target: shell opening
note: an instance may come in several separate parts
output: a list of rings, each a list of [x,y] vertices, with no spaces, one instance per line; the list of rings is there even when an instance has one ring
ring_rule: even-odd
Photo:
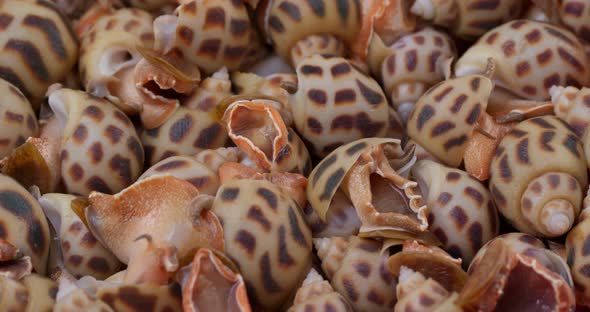
[[[159,97],[167,99],[177,99],[183,96],[183,94],[178,92],[171,88],[167,89],[163,88],[154,80],[149,80],[141,85],[141,90],[148,95],[155,97]]]
[[[245,106],[241,105],[236,107],[231,122],[231,130],[234,135],[238,137],[243,137],[250,141],[255,146],[263,152],[268,159],[273,159],[274,143],[280,134],[272,119],[273,117],[268,109],[262,110],[252,110]]]
[[[379,174],[374,173],[370,175],[370,185],[372,196],[372,203],[376,211],[380,213],[392,213],[401,214],[408,217],[417,222],[420,222],[416,216],[416,213],[411,209],[409,200],[405,194],[404,191],[397,187],[390,181],[379,175]]]
[[[120,70],[129,66],[135,65],[141,59],[139,54],[130,52],[128,49],[120,47],[115,47],[103,54],[99,62],[99,66],[101,69],[102,74],[108,76],[116,74]]]
[[[200,265],[200,274],[198,275],[196,284],[199,285],[198,290],[192,292],[192,301],[196,307],[196,311],[205,311],[210,309],[220,311],[240,311],[240,307],[236,299],[236,294],[239,284],[225,278],[219,273],[212,262],[208,261],[202,261]]]
[[[547,311],[557,307],[557,303],[553,291],[553,287],[551,281],[536,272],[534,267],[518,261],[518,264],[513,268],[503,289],[503,294],[497,302],[496,311]]]

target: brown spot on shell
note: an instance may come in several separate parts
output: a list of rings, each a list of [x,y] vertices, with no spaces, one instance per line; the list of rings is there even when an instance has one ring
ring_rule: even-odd
[[[357,291],[353,280],[347,278],[343,278],[342,281],[345,291],[351,301],[354,302],[358,301],[359,294]]]
[[[116,126],[112,125],[108,125],[104,132],[104,135],[109,139],[112,144],[115,144],[119,142],[124,133],[121,129]]]
[[[295,264],[295,262],[291,255],[289,255],[288,251],[288,247],[286,241],[286,233],[285,226],[281,224],[278,230],[278,248],[279,256],[278,254],[279,263],[283,266],[289,267]]]
[[[110,267],[108,263],[104,258],[100,257],[93,257],[88,261],[87,266],[88,268],[95,272],[103,273],[104,274],[109,272],[110,268]]]
[[[240,191],[239,188],[226,188],[222,191],[221,195],[221,199],[224,201],[231,201],[235,200],[238,196]]]
[[[459,206],[456,206],[450,211],[450,215],[453,219],[458,229],[462,229],[466,224],[468,221],[468,217],[463,209]]]
[[[203,25],[203,29],[206,30],[210,28],[214,28],[217,27],[221,28],[225,28],[225,10],[221,7],[214,7],[208,9],[205,16],[205,20]]]
[[[265,290],[270,293],[276,293],[281,291],[282,289],[280,286],[275,280],[272,275],[270,259],[268,252],[264,252],[266,253],[261,257],[259,264],[263,285]]]
[[[365,278],[369,277],[369,276],[371,272],[371,268],[369,264],[365,262],[360,261],[352,264],[356,272],[360,275]]]
[[[239,230],[236,235],[234,239],[236,243],[242,247],[249,255],[253,255],[256,248],[256,239],[254,235],[253,235],[249,232],[245,230]]]
[[[270,221],[265,216],[263,212],[259,206],[255,205],[254,205],[250,207],[248,211],[247,218],[256,222],[267,232],[270,231],[272,226]]]

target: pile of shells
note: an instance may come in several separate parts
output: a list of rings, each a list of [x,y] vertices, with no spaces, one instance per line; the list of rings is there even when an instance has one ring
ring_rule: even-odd
[[[590,309],[590,0],[0,0],[0,311],[393,311],[444,312],[467,311],[569,311]]]

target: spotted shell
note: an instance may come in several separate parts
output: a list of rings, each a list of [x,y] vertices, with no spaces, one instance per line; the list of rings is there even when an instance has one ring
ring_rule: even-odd
[[[549,98],[549,89],[555,85],[564,85],[578,87],[590,84],[590,68],[586,60],[585,52],[582,45],[575,35],[567,30],[544,23],[524,20],[517,20],[502,25],[491,30],[487,33],[475,44],[465,52],[455,65],[456,76],[460,76],[485,71],[488,57],[494,59],[497,64],[493,81],[499,86],[522,98],[536,100],[544,100]]]
[[[521,311],[530,309],[535,311],[546,309],[553,311],[574,311],[575,301],[573,290],[561,276],[553,272],[544,266],[535,258],[511,250],[508,244],[500,239],[492,241],[482,257],[482,261],[470,275],[456,302],[465,310],[494,311]]]
[[[344,57],[346,51],[343,42],[335,37],[322,33],[324,34],[310,35],[296,42],[291,51],[291,55],[290,60],[295,67],[303,59],[314,54],[331,55]]]
[[[39,202],[56,233],[56,237],[59,241],[59,250],[53,250],[51,251],[59,253],[66,269],[75,276],[82,276],[89,275],[100,279],[104,279],[120,270],[121,265],[117,258],[99,242],[96,239],[72,208],[75,203],[76,196],[71,195],[52,193],[44,194],[39,200]]]
[[[54,140],[61,140],[60,160],[61,164],[61,177],[68,193],[74,194],[87,195],[94,190],[106,193],[116,193],[134,182],[141,173],[144,158],[143,149],[133,125],[127,116],[108,101],[91,96],[84,92],[67,89],[61,89],[53,92],[49,95],[49,105],[57,117],[60,125],[61,137]]]
[[[344,58],[314,55],[301,61],[297,67],[298,85],[298,91],[291,97],[290,102],[296,127],[303,139],[309,142],[313,153],[319,156],[325,156],[340,145],[360,138],[385,136],[389,127],[388,108],[387,100],[377,82],[358,69]]]
[[[0,40],[0,46],[4,47],[0,56],[0,78],[6,80],[18,88],[29,100],[33,106],[34,110],[38,109],[47,89],[50,85],[63,79],[76,63],[78,55],[78,42],[69,22],[66,18],[52,2],[44,0],[36,1],[24,1],[11,0],[5,1],[0,5],[1,16],[0,31],[4,34]]]
[[[579,37],[582,41],[590,42],[590,2],[583,0],[563,0],[559,1],[559,15],[562,23]]]
[[[590,274],[588,269],[590,260],[586,251],[589,240],[590,230],[590,221],[588,218],[590,215],[590,210],[584,209],[580,216],[580,221],[567,235],[565,246],[566,248],[566,260],[571,270],[571,274],[575,284],[576,291],[581,300],[580,305],[584,305],[588,306],[590,303]]]
[[[519,233],[514,232],[500,235],[487,243],[478,251],[470,266],[468,271],[471,273],[476,270],[480,263],[482,261],[486,251],[495,240],[502,240],[510,250],[536,259],[537,261],[548,269],[557,274],[571,287],[573,287],[573,282],[568,265],[564,259],[556,253],[548,249],[541,240],[529,234]]]
[[[22,251],[25,255],[30,256],[35,270],[38,274],[45,274],[46,270],[49,247],[50,234],[48,225],[46,219],[40,206],[30,193],[11,178],[0,174],[0,238],[7,241]]]
[[[187,1],[169,0],[118,0],[125,4],[125,5],[142,9],[150,11],[158,11],[167,6],[173,6],[179,3]]]
[[[408,103],[414,104],[430,87],[444,79],[444,61],[456,57],[456,48],[450,37],[443,32],[428,27],[419,31],[401,38],[389,47],[389,53],[382,63],[381,72],[382,81],[385,92],[390,98],[392,104],[399,112],[401,104]],[[411,109],[403,110],[408,114]]]
[[[152,28],[153,18],[149,13],[138,9],[125,9],[114,10],[98,18],[87,32],[82,37],[80,52],[79,70],[82,84],[89,93],[101,96],[110,96],[110,100],[121,95],[122,91],[118,89],[124,76],[123,71],[132,71],[134,67],[142,58],[135,46],[143,46],[152,47],[154,36]],[[126,88],[134,88],[130,85],[125,85]]]
[[[96,293],[96,298],[104,302],[111,307],[113,311],[130,312],[143,311],[146,307],[150,307],[155,311],[182,311],[182,302],[180,286],[176,283],[168,285],[161,286],[144,283],[137,285],[116,284],[111,286],[99,287]]]
[[[232,83],[229,78],[229,75],[226,68],[224,67],[211,76],[204,79],[191,95],[182,103],[185,107],[193,109],[198,109],[205,112],[212,112],[222,100],[232,95]]]
[[[343,312],[352,311],[352,309],[340,294],[335,291],[328,281],[324,280],[320,274],[315,269],[311,269],[306,278],[297,292],[294,299],[293,306],[289,308],[288,312],[305,312],[309,310],[329,312]]]
[[[217,171],[198,160],[193,157],[187,156],[172,156],[161,161],[155,164],[144,172],[138,179],[139,180],[145,179],[149,177],[163,175],[170,175],[184,180],[190,183],[198,189],[200,193],[214,196],[216,193],[220,183]]]
[[[16,147],[24,143],[27,138],[36,136],[38,132],[37,118],[28,100],[24,96],[21,91],[5,80],[0,79],[0,93],[4,99],[0,103],[0,127],[2,130],[0,134],[0,159],[6,156]]]
[[[457,312],[464,311],[453,303],[456,298],[457,293],[452,293],[448,291],[436,281],[431,278],[427,278],[419,272],[403,266],[400,271],[400,275],[396,289],[398,301],[395,306],[394,312],[417,311],[434,311]]]
[[[538,236],[558,236],[567,232],[580,212],[582,199],[582,189],[586,188],[588,181],[584,151],[580,140],[558,117],[546,116],[526,120],[514,127],[501,141],[492,160],[489,186],[495,203],[502,215],[516,228],[520,231]],[[557,208],[566,205],[563,211]]]
[[[192,155],[207,149],[213,149],[224,146],[228,139],[227,134],[222,123],[215,119],[212,114],[196,109],[192,109],[183,107],[179,107],[173,115],[160,126],[152,129],[144,129],[141,133],[141,139],[145,150],[146,160],[146,164],[151,166],[162,160],[172,156],[183,155]]]
[[[429,160],[424,160],[416,163],[411,170],[414,179],[418,182],[422,194],[425,199],[428,209],[429,229],[439,240],[443,244],[443,248],[453,257],[461,258],[467,266],[477,251],[488,241],[499,234],[499,223],[498,214],[490,193],[484,185],[464,171],[447,167]]]
[[[4,311],[52,311],[55,301],[57,290],[56,283],[49,279],[38,274],[31,274],[18,281],[0,275],[0,305]]]
[[[478,75],[470,75],[463,77],[450,79],[440,83],[428,90],[418,101],[408,120],[407,127],[407,132],[410,138],[414,140],[434,156],[445,164],[452,167],[458,167],[461,163],[470,138],[481,114],[485,112],[493,85],[489,78]]]
[[[307,175],[311,169],[311,160],[306,147],[303,142],[292,128],[288,128],[280,113],[275,107],[281,107],[280,103],[270,100],[254,98],[245,100],[238,100],[230,104],[223,117],[229,138],[237,145],[260,170],[274,172],[292,172]]]
[[[306,223],[301,210],[292,197],[285,191],[266,180],[241,179],[224,183],[219,189],[213,205],[213,211],[222,222],[225,241],[225,252],[238,267],[246,282],[248,293],[253,309],[266,309],[275,310],[282,306],[304,278],[310,267],[312,244],[310,231]]]
[[[407,179],[403,176],[415,160],[412,148],[405,150],[401,148],[399,140],[371,138],[358,140],[338,148],[320,162],[310,174],[307,192],[309,202],[321,220],[326,221],[332,200],[339,189],[343,190],[356,209],[358,218],[362,221],[361,234],[370,236],[409,235],[417,239],[426,239],[428,223],[426,218],[427,210],[422,201],[416,182]],[[396,210],[389,210],[386,205],[396,205]]]
[[[553,103],[556,116],[560,118],[566,122],[579,137],[582,137],[585,131],[590,124],[590,88],[585,88],[578,89],[574,87],[558,87],[557,86],[550,88],[551,102]]]
[[[387,261],[388,255],[381,253],[382,243],[374,240],[353,236],[346,238],[338,237],[313,239],[321,262],[321,267],[333,288],[349,302],[355,311],[391,311],[397,300],[395,293],[397,281],[387,268]]]
[[[290,57],[293,49],[300,40],[304,40],[311,35],[328,34],[344,41],[349,45],[353,42],[361,26],[361,3],[357,0],[328,1],[324,0],[305,1],[301,0],[278,0],[271,3],[265,18],[265,26],[267,34],[277,53],[285,60],[291,61]]]
[[[493,1],[481,0],[419,0],[412,5],[411,12],[418,16],[430,21],[434,24],[450,28],[451,32],[457,36],[470,39],[479,37],[489,30],[503,23],[517,18],[522,12],[525,4],[519,0],[495,0]]]
[[[206,0],[204,1],[184,1],[176,10],[178,18],[176,22],[175,29],[170,45],[163,53],[174,49],[180,52],[186,60],[194,63],[206,73],[212,73],[224,66],[231,71],[239,67],[244,59],[250,45],[251,27],[246,7],[242,1],[228,0]],[[156,28],[156,32],[161,31]]]

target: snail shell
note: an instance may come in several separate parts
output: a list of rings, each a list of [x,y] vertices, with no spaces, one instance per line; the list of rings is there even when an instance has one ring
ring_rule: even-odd
[[[62,180],[68,193],[86,195],[95,190],[106,193],[116,193],[133,183],[141,173],[144,158],[143,149],[133,125],[126,115],[107,101],[91,96],[85,92],[68,89],[60,89],[52,92],[49,96],[49,104],[56,116],[59,126],[59,137],[50,138],[57,142],[61,142],[59,154]],[[56,164],[48,163],[51,167]]]
[[[478,75],[470,75],[470,76],[448,79],[429,89],[418,101],[407,122],[407,130],[409,137],[418,143],[430,153],[445,164],[452,167],[458,167],[462,161],[470,139],[480,115],[484,114],[493,85],[489,78]]]
[[[494,240],[502,240],[510,250],[536,259],[541,264],[548,269],[557,274],[571,287],[573,288],[574,283],[567,263],[560,255],[547,248],[541,240],[529,234],[519,233],[507,233],[496,237],[484,245],[479,251],[469,267],[468,273],[471,273],[479,266],[483,256]]]
[[[393,312],[415,311],[452,312],[464,311],[453,303],[458,293],[451,293],[448,291],[436,281],[431,278],[427,278],[419,272],[414,271],[406,267],[401,267],[399,279],[396,290],[398,301]]]
[[[562,85],[578,87],[590,84],[590,68],[587,62],[584,49],[577,37],[568,30],[540,22],[524,20],[515,20],[492,29],[482,37],[461,56],[455,66],[455,75],[460,76],[485,72],[488,57],[494,59],[497,64],[493,80],[500,87],[522,98],[534,100],[545,100],[549,98],[549,89],[555,85]]]
[[[152,29],[153,17],[147,12],[136,9],[120,9],[111,11],[99,17],[82,37],[80,52],[79,69],[82,84],[89,93],[101,97],[106,97],[128,114],[136,113],[141,110],[142,104],[137,101],[129,101],[126,95],[135,92],[135,85],[124,79],[130,80],[133,69],[142,57],[135,46],[152,46],[154,38]]]
[[[297,292],[292,306],[287,312],[303,312],[310,309],[320,311],[329,312],[327,311],[342,312],[352,311],[353,310],[340,294],[335,291],[328,281],[324,280],[320,274],[315,269],[311,269],[306,278]]]
[[[219,189],[212,208],[223,226],[223,235],[225,239],[225,253],[238,267],[248,287],[248,294],[254,310],[265,309],[276,310],[284,304],[304,278],[310,267],[312,246],[310,230],[297,203],[286,191],[266,180],[240,179],[224,183]]]
[[[428,27],[419,31],[401,38],[388,48],[388,55],[384,60],[381,67],[382,82],[385,92],[389,96],[392,103],[399,113],[407,119],[417,100],[431,87],[445,78],[444,62],[449,59],[456,58],[456,48],[450,37],[444,33]]]
[[[358,217],[362,223],[360,230],[362,236],[394,236],[403,235],[425,240],[431,241],[431,236],[427,231],[428,224],[426,216],[428,211],[419,193],[417,183],[404,177],[414,162],[413,148],[402,150],[399,140],[371,138],[354,141],[335,150],[318,164],[310,174],[307,192],[309,202],[321,220],[326,221],[332,200],[339,189],[344,192],[355,208]]]
[[[567,0],[557,1],[559,4],[559,15],[562,23],[582,40],[586,42],[590,42],[590,5],[587,1]]]
[[[585,131],[590,123],[590,88],[583,88],[579,89],[574,87],[561,87],[555,86],[550,88],[551,100],[554,107],[555,115],[565,121],[579,137],[583,136]]]
[[[481,0],[416,0],[412,6],[411,12],[420,17],[437,25],[450,28],[451,32],[457,36],[469,39],[478,37],[484,34],[488,30],[505,22],[515,19],[520,15],[524,7],[524,3],[519,0],[506,0],[491,4],[481,2]]]
[[[38,132],[37,118],[29,102],[20,90],[5,80],[0,79],[0,94],[2,94],[3,99],[0,105],[0,129],[2,129],[0,136],[0,159],[4,158],[16,147],[24,143],[27,138],[36,136]]]
[[[49,243],[50,237],[49,228],[46,219],[40,206],[30,193],[14,180],[7,176],[0,174],[0,234],[0,239],[5,240],[22,251],[23,254],[30,257],[35,271],[40,274],[45,274],[49,250]]]
[[[27,1],[7,0],[0,5],[4,22],[2,29],[3,36],[0,40],[0,46],[4,47],[0,55],[0,78],[6,80],[19,89],[30,101],[34,110],[38,109],[47,89],[50,85],[63,79],[70,71],[78,59],[78,42],[69,22],[52,2],[47,0],[33,1]]]
[[[232,103],[226,111],[223,118],[226,124],[226,128],[229,138],[263,171],[300,173],[307,175],[311,169],[311,162],[309,154],[303,142],[292,128],[288,128],[278,110],[274,109],[281,104],[269,100],[253,98],[245,100],[238,100]]]
[[[482,250],[482,261],[470,271],[470,276],[460,294],[457,303],[466,310],[491,311],[521,311],[530,309],[535,311],[545,309],[549,309],[553,311],[570,311],[574,309],[575,301],[573,290],[561,276],[545,267],[537,259],[515,251],[510,248],[508,243],[502,239],[497,239],[490,242],[488,248]]]
[[[179,52],[184,61],[195,64],[208,75],[225,66],[231,71],[236,70],[242,63],[248,51],[252,30],[245,4],[241,1],[223,0],[213,0],[195,1],[185,1],[175,10],[176,16],[166,15],[158,17],[154,25],[154,30],[156,34],[156,42],[155,49],[164,54],[173,51]]]
[[[119,271],[121,265],[117,258],[99,242],[96,239],[73,209],[76,197],[72,195],[51,193],[43,195],[39,200],[41,206],[56,232],[59,243],[59,249],[51,252],[59,252],[66,269],[75,276],[81,276],[88,275],[103,279]]]
[[[190,96],[190,97],[183,102],[183,106],[192,109],[198,109],[205,112],[212,112],[222,100],[232,95],[232,83],[229,78],[227,68],[223,67],[209,77],[205,78]]]
[[[514,127],[500,142],[491,164],[491,176],[489,185],[494,201],[500,212],[510,223],[520,231],[538,236],[555,237],[567,233],[574,224],[580,211],[583,197],[582,190],[586,188],[588,181],[584,151],[580,140],[558,117],[546,116],[525,120]]]
[[[382,243],[374,240],[353,236],[346,238],[338,237],[313,239],[321,262],[321,268],[328,278],[332,287],[350,303],[354,311],[391,311],[396,302],[395,290],[397,282],[386,266],[388,255],[381,253]]]
[[[199,249],[195,255],[192,263],[180,270],[177,278],[182,286],[183,296],[183,309],[188,312],[209,311],[226,311],[247,312],[251,311],[246,291],[246,287],[243,279],[240,274],[235,272],[225,263],[210,249]]]
[[[196,248],[204,246],[222,250],[224,245],[219,221],[209,209],[213,198],[207,195],[199,195],[199,191],[191,184],[183,180],[168,175],[166,176],[154,176],[138,181],[128,188],[113,196],[96,192],[91,193],[89,197],[90,206],[86,208],[85,213],[89,228],[96,238],[124,263],[128,264],[126,280],[136,278],[141,281],[154,279],[156,283],[165,284],[168,280],[167,272],[174,272],[178,267],[178,261],[190,257]],[[145,224],[151,224],[148,228]],[[152,265],[158,265],[155,269]]]
[[[314,55],[301,61],[297,67],[298,90],[290,99],[290,104],[296,127],[303,139],[309,142],[314,154],[324,157],[339,146],[351,141],[368,137],[384,137],[389,127],[389,121],[388,106],[386,98],[378,83],[344,58]]]
[[[58,290],[55,282],[39,274],[32,274],[26,276],[19,280],[15,280],[4,276],[0,276],[0,305],[4,311],[52,311],[55,303],[56,295]]]
[[[590,210],[586,207],[580,215],[580,222],[568,232],[565,245],[566,247],[566,255],[567,263],[571,270],[571,274],[573,278],[577,295],[580,300],[579,304],[587,306],[590,305],[590,275],[589,271],[590,265],[590,259],[588,255],[586,246],[590,236],[590,219],[587,218],[590,216]]]
[[[462,259],[466,266],[470,263],[476,252],[488,241],[499,234],[499,224],[498,213],[488,189],[481,183],[464,171],[447,167],[429,160],[424,160],[416,163],[411,170],[413,178],[417,181],[428,208],[429,229],[439,240],[443,244],[443,248],[453,257]]]
[[[317,0],[308,1],[300,0],[279,0],[272,1],[265,16],[265,29],[270,41],[273,45],[275,52],[285,60],[294,65],[298,64],[291,58],[293,54],[297,55],[296,47],[304,48],[305,43],[300,43],[301,40],[315,40],[307,38],[314,35],[324,34],[333,38],[324,42],[328,45],[335,41],[344,41],[349,47],[359,32],[361,24],[361,3],[357,0],[331,1]],[[310,55],[317,54],[324,49],[322,44],[322,49],[315,51],[311,47],[305,54]]]
[[[184,107],[179,107],[161,126],[150,129],[144,129],[141,133],[141,139],[144,146],[146,157],[146,164],[152,166],[160,161],[172,156],[183,155],[192,155],[207,149],[215,149],[223,146],[228,139],[227,134],[222,123],[220,122],[210,113]]]

